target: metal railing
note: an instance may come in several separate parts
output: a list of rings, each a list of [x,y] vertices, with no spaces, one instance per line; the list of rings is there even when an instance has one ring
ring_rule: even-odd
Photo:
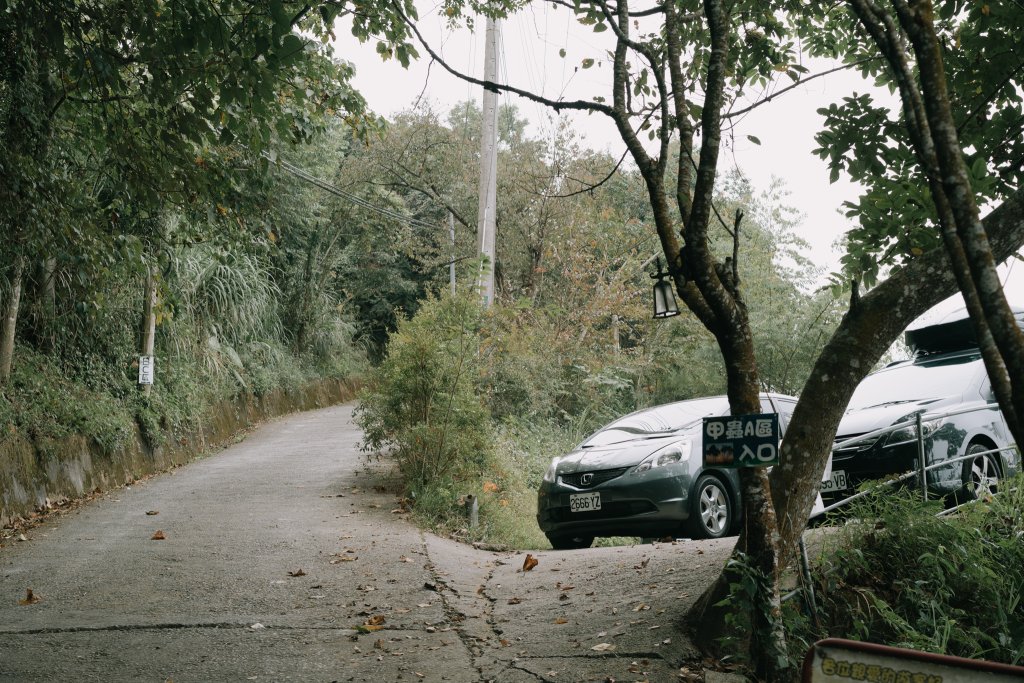
[[[924,423],[983,410],[999,409],[998,404],[993,402],[982,405],[936,413],[919,413],[911,420],[907,420],[833,444],[833,453],[840,449],[866,442],[872,443],[889,434],[908,427],[915,427],[918,456],[916,469],[896,477],[880,481],[876,485],[838,501],[811,515],[808,521],[822,517],[833,511],[873,494],[889,486],[895,486],[916,477],[920,479],[921,492],[924,503],[929,501],[927,472],[983,456],[1018,450],[1015,444],[998,448],[975,452],[926,464]],[[804,585],[782,596],[784,602],[806,592],[808,607],[813,610],[816,601],[804,537],[805,530],[799,538],[800,577]],[[936,513],[938,518],[954,513],[966,505],[974,504],[978,499],[973,499]]]
[[[834,443],[832,452],[865,442],[873,442],[884,436],[908,427],[915,427],[918,456],[916,469],[894,478],[880,481],[876,487],[853,495],[826,507],[809,518],[814,519],[871,493],[879,487],[895,485],[914,477],[919,477],[923,501],[928,502],[927,472],[978,457],[1017,449],[1016,445],[1012,445],[943,459],[930,465],[926,465],[924,423],[984,410],[999,410],[998,403],[992,402],[986,404],[942,412],[926,413],[918,413],[913,419],[904,421],[848,439]]]

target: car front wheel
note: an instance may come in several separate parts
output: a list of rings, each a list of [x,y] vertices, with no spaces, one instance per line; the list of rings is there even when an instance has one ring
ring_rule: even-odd
[[[554,535],[548,534],[547,537],[554,550],[564,550],[588,548],[593,544],[594,536],[574,536]]]
[[[690,515],[690,536],[695,539],[705,539],[720,538],[728,535],[732,522],[733,515],[732,504],[728,491],[722,481],[714,475],[706,474],[699,478],[694,489],[695,494],[692,499],[692,509]]]
[[[963,476],[964,488],[964,499],[969,500],[981,498],[995,494],[998,489],[999,467],[995,455],[988,446],[980,443],[973,443],[968,447],[967,455],[978,454],[977,456],[964,461],[964,472]]]

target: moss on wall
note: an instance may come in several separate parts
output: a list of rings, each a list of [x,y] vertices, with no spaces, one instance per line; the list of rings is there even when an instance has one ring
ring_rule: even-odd
[[[109,453],[82,436],[73,436],[60,440],[37,443],[15,430],[0,437],[0,526],[6,526],[37,511],[98,490],[105,490],[189,461],[212,448],[225,444],[241,431],[270,418],[297,411],[320,408],[350,400],[354,397],[356,386],[344,380],[325,380],[304,386],[301,390],[276,390],[257,397],[248,393],[218,404],[208,415],[203,427],[195,432],[168,434],[159,448],[148,447],[138,428],[131,445]]]

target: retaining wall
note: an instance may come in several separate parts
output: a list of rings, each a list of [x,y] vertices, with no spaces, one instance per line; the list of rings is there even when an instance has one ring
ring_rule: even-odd
[[[6,526],[35,512],[97,490],[106,490],[189,461],[211,448],[226,444],[242,430],[270,418],[292,412],[324,407],[350,400],[355,396],[356,385],[344,380],[324,380],[297,390],[279,390],[261,396],[243,395],[217,405],[210,413],[203,428],[191,433],[167,434],[164,445],[154,449],[147,446],[138,429],[131,445],[114,452],[106,452],[84,436],[76,436],[45,444],[34,443],[19,432],[0,435],[0,527]]]

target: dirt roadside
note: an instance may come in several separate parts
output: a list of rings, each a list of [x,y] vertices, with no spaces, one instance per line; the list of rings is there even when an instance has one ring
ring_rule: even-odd
[[[105,496],[67,516],[52,519],[26,532],[24,541],[4,538],[0,550],[0,681],[102,680],[107,681],[499,681],[691,681],[697,654],[679,626],[686,609],[719,572],[731,549],[732,541],[675,543],[561,552],[533,551],[537,566],[523,572],[525,553],[487,552],[421,532],[396,511],[394,496],[379,491],[379,472],[368,470],[357,448],[359,436],[349,405],[280,418],[215,456]],[[37,601],[25,605],[28,588]]]

